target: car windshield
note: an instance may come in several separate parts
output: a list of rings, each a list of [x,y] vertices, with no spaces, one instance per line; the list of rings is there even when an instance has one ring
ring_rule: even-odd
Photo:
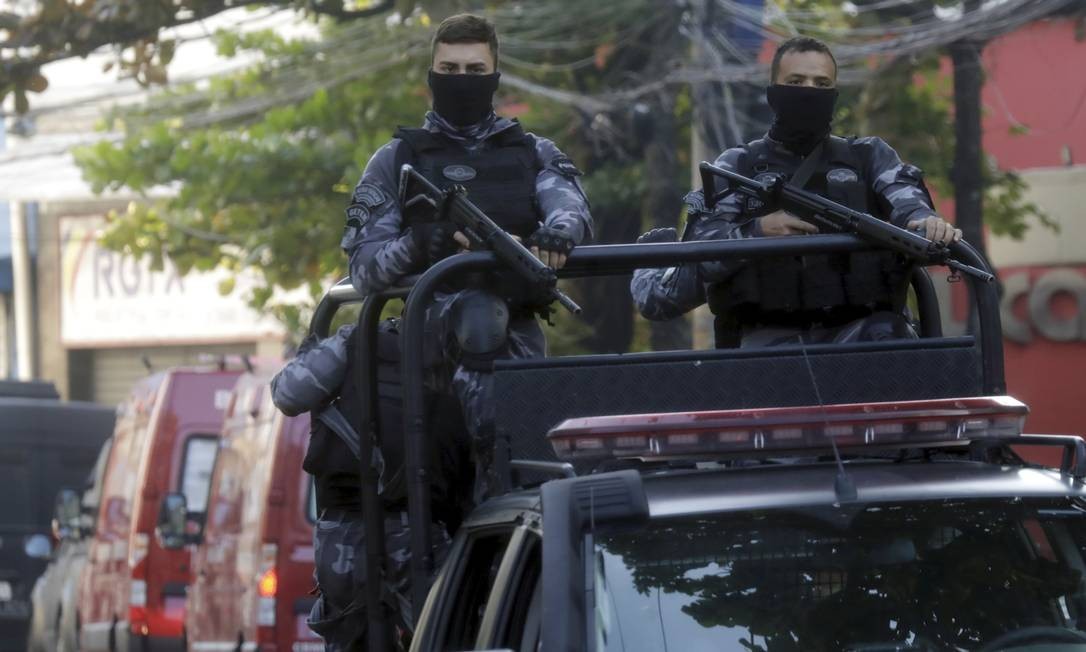
[[[956,500],[746,512],[653,521],[646,530],[595,537],[595,634],[598,650],[676,650],[690,652],[714,650],[921,650],[1030,649],[1086,650],[1086,559],[1086,506],[1076,499]]]

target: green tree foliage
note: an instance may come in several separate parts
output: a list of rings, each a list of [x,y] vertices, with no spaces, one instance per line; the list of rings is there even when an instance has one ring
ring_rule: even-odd
[[[300,327],[298,306],[268,306],[275,288],[292,289],[304,284],[317,296],[326,282],[344,274],[346,260],[338,247],[348,195],[371,153],[390,138],[396,124],[415,124],[426,107],[424,68],[419,57],[407,54],[391,58],[364,83],[337,84],[317,89],[296,103],[271,102],[271,108],[253,114],[267,103],[269,90],[293,67],[311,68],[310,57],[326,58],[312,43],[288,42],[270,33],[249,34],[243,38],[225,33],[216,36],[221,50],[227,54],[256,49],[268,55],[272,63],[212,82],[206,91],[194,95],[184,90],[162,97],[141,115],[115,116],[114,121],[127,132],[119,142],[104,141],[76,152],[76,159],[96,191],[125,187],[149,195],[159,188],[173,188],[177,193],[162,200],[134,203],[125,214],[114,216],[104,244],[134,255],[150,255],[158,266],[167,254],[183,271],[223,266],[236,272],[258,270],[260,283],[250,301],[259,308],[270,307],[294,330]],[[338,74],[343,62],[331,61],[326,69],[311,71],[315,81]],[[217,112],[227,117],[200,128],[188,123],[212,120]],[[345,36],[330,28],[327,38],[362,36],[355,30]]]
[[[26,92],[41,92],[48,84],[40,69],[45,64],[75,56],[85,56],[103,46],[113,46],[119,50],[118,61],[123,72],[146,84],[165,83],[167,67],[174,55],[176,43],[173,39],[159,39],[162,30],[199,21],[230,9],[248,6],[271,6],[292,7],[317,16],[328,16],[338,20],[356,19],[391,11],[396,5],[395,0],[194,0],[32,0],[8,4],[11,8],[0,13],[0,100],[13,92],[17,111],[21,114],[30,108]]]
[[[952,167],[955,140],[951,80],[940,71],[938,55],[934,53],[925,57],[896,59],[883,65],[862,90],[854,111],[845,111],[842,127],[849,133],[879,135],[892,144],[903,158],[924,170],[927,184],[941,198],[954,198]],[[985,193],[984,221],[993,234],[1023,239],[1032,222],[1057,231],[1058,225],[1034,203],[1025,198],[1026,184],[1016,173],[999,170],[993,163],[984,171]]]

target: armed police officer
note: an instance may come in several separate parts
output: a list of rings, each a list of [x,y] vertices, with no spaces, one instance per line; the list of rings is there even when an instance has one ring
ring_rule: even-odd
[[[482,17],[464,14],[443,20],[434,36],[429,81],[434,103],[421,129],[398,129],[393,140],[374,153],[352,195],[341,246],[348,255],[351,282],[362,296],[376,293],[458,251],[469,243],[452,225],[404,210],[399,201],[400,166],[409,162],[439,188],[459,183],[468,189],[470,199],[504,229],[523,240],[544,263],[560,269],[572,249],[591,234],[592,222],[575,166],[551,141],[525,132],[517,122],[496,116],[491,102],[498,85],[498,43],[494,27]],[[273,397],[284,412],[314,411],[316,421],[305,466],[317,479],[320,518],[315,531],[316,576],[321,595],[310,617],[310,625],[325,638],[326,650],[363,650],[364,630],[365,541],[359,491],[358,461],[346,443],[363,425],[354,399],[361,389],[353,385],[354,327],[346,327],[324,341],[309,340],[273,383]],[[487,367],[495,358],[544,356],[546,341],[533,313],[544,307],[509,291],[495,292],[483,282],[466,289],[446,288],[429,311],[427,328],[435,351],[430,382],[437,404],[452,390],[463,406],[464,420],[482,452],[487,448],[492,409],[487,403],[492,382]],[[406,597],[409,530],[403,513],[385,507],[387,594],[402,627],[411,628]],[[398,493],[390,484],[402,483],[402,449],[393,453],[388,447],[396,441],[383,434],[374,463],[383,465],[381,495],[386,503]],[[434,518],[441,519],[470,488],[450,486],[464,480],[438,472],[432,477],[449,488],[445,496],[434,496]],[[384,321],[378,340],[379,358],[398,356],[397,324]],[[447,540],[441,523],[432,528],[437,563]],[[401,420],[381,412],[381,430]],[[479,483],[475,497],[485,494],[486,483]],[[446,458],[457,454],[438,444]]]
[[[361,434],[366,432],[359,396],[363,390],[357,386],[355,325],[348,325],[322,341],[311,335],[304,340],[296,354],[271,381],[272,401],[288,416],[311,412],[311,434],[303,464],[304,470],[313,476],[318,515],[314,536],[315,577],[319,593],[306,624],[324,639],[325,649],[331,652],[366,650],[366,601],[365,536],[360,472]],[[379,579],[384,612],[389,616],[397,649],[406,649],[407,635],[413,628],[409,598],[409,531],[402,491],[392,486],[403,481],[395,476],[397,467],[402,467],[402,451],[388,445],[372,449],[371,463],[378,474],[384,521],[385,576]],[[434,500],[434,514],[438,521],[431,529],[436,563],[443,559],[449,539],[442,517],[450,509],[446,491]],[[382,413],[382,432],[392,415]]]
[[[526,133],[517,122],[495,116],[491,102],[498,85],[498,42],[493,26],[483,18],[464,14],[445,19],[434,36],[429,81],[434,103],[421,129],[402,129],[371,158],[347,208],[347,222],[341,245],[348,255],[351,282],[362,296],[376,293],[458,251],[469,242],[450,225],[403,209],[398,200],[401,165],[409,163],[440,188],[456,183],[467,187],[470,199],[504,229],[525,241],[544,263],[559,269],[572,249],[591,234],[592,222],[575,165],[548,140]],[[316,578],[321,594],[310,617],[310,625],[324,637],[327,650],[365,649],[365,540],[359,490],[358,460],[347,443],[363,426],[356,400],[361,388],[354,385],[354,328],[346,327],[323,341],[308,340],[273,382],[273,398],[285,413],[313,411],[315,423],[305,466],[317,479],[319,517],[315,534]],[[431,404],[442,404],[453,389],[463,407],[465,425],[479,439],[478,450],[486,451],[491,420],[489,364],[496,358],[542,356],[546,342],[533,314],[542,307],[529,297],[494,291],[483,282],[466,289],[446,288],[429,311],[427,329],[432,336]],[[381,494],[385,507],[386,595],[401,628],[412,628],[406,597],[409,532],[402,505],[387,506],[403,493],[402,443],[384,430],[400,423],[382,399],[379,446],[373,463],[383,466]],[[445,495],[433,495],[434,534],[435,562],[440,563],[449,526],[465,492],[472,499],[471,475],[450,477],[446,470],[459,468],[455,434],[434,445],[441,459],[431,488],[446,486]],[[378,357],[392,369],[398,369],[398,325],[384,321],[378,337]],[[446,429],[464,431],[437,415]],[[486,484],[480,482],[475,498],[485,494]]]
[[[743,264],[714,262],[635,271],[630,289],[640,312],[650,320],[672,319],[707,301],[714,315],[717,346],[764,346],[795,342],[848,341],[916,337],[902,314],[910,267],[890,251],[764,259]],[[781,175],[786,181],[860,211],[873,214],[944,245],[959,240],[962,233],[936,214],[918,168],[903,162],[889,145],[877,137],[843,138],[831,135],[831,122],[838,95],[836,61],[828,47],[816,38],[796,37],[781,43],[774,56],[766,96],[775,118],[767,135],[746,145],[726,150],[715,162],[716,166],[759,180]],[[800,236],[819,232],[815,226],[783,210],[771,211],[757,201],[732,192],[709,208],[700,189],[685,197],[688,220],[683,240],[737,239],[770,236]],[[675,241],[675,229],[656,229],[639,237],[639,242]]]
[[[433,38],[429,84],[434,103],[421,128],[397,130],[392,141],[373,154],[354,192],[341,245],[349,257],[352,284],[363,296],[384,290],[408,274],[418,273],[469,244],[451,224],[421,220],[398,203],[399,170],[408,162],[438,187],[465,186],[469,199],[506,231],[524,241],[543,262],[557,269],[563,266],[572,248],[591,236],[592,220],[576,166],[549,140],[526,132],[517,121],[496,116],[492,101],[499,84],[497,35],[492,25],[482,17],[462,13],[444,20]],[[488,282],[477,282],[467,289],[452,289],[439,294],[428,315],[428,328],[449,372],[434,374],[434,383],[448,382],[461,402],[468,429],[477,440],[477,448],[483,455],[489,450],[493,413],[489,366],[496,358],[545,356],[545,338],[534,316],[543,306],[526,293],[520,295]]]

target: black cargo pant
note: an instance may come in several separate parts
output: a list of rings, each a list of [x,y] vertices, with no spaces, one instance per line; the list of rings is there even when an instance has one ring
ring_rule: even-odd
[[[365,567],[365,532],[361,514],[325,510],[318,519],[314,534],[315,577],[319,592],[318,598],[312,609],[307,623],[312,630],[323,638],[326,652],[358,652],[367,650],[366,639],[367,619],[365,599],[366,574]],[[408,632],[413,630],[409,592],[410,577],[409,572],[410,553],[409,530],[405,513],[397,513],[385,518],[385,566],[387,574],[382,591],[385,611],[397,649],[407,646]],[[449,539],[443,524],[435,523],[431,528],[436,569],[443,563],[449,547]]]

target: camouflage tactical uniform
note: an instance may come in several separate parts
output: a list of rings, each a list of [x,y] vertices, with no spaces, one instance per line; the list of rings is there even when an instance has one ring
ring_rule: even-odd
[[[341,245],[350,258],[350,277],[355,288],[363,295],[379,292],[394,284],[404,276],[425,270],[424,255],[417,250],[404,225],[398,198],[399,171],[396,164],[406,143],[394,138],[373,155],[356,187],[347,212],[347,223]],[[541,225],[564,230],[577,245],[591,237],[592,221],[587,200],[577,178],[581,174],[568,158],[548,139],[533,135],[539,170],[534,184]],[[475,437],[483,436],[493,419],[493,407],[490,403],[492,375],[455,364],[451,374],[451,387],[462,403],[468,429]],[[517,124],[513,121],[491,114],[487,119],[472,127],[460,128],[451,125],[434,112],[428,112],[423,128],[452,139],[471,152],[486,151],[489,140]],[[510,319],[507,343],[498,358],[527,358],[545,356],[546,344],[543,333],[533,316]],[[471,289],[449,294],[438,294],[428,316],[427,332],[438,350],[446,352],[450,331],[450,317],[454,305],[468,293],[483,291]],[[482,442],[479,447],[486,448],[489,442]]]
[[[326,650],[337,652],[364,649],[366,629],[365,594],[365,531],[360,510],[361,504],[360,485],[356,479],[348,486],[339,485],[334,508],[321,509],[314,533],[315,578],[320,594],[310,613],[308,625],[324,639]],[[330,404],[340,404],[340,391],[350,370],[348,342],[356,330],[353,325],[341,327],[333,336],[318,341],[313,336],[303,342],[296,357],[285,365],[271,382],[273,403],[289,416],[312,411],[315,417]],[[406,513],[388,513],[385,520],[385,567],[388,571],[382,591],[389,611],[395,615],[394,633],[412,630],[411,607],[408,602],[410,546]],[[440,564],[447,552],[449,540],[443,524],[436,522],[432,528],[435,563]],[[378,449],[374,449],[373,462],[383,475],[383,459]]]
[[[705,303],[708,289],[715,283],[727,281],[742,263],[711,261],[658,269],[639,269],[634,272],[630,287],[634,302],[641,314],[648,319],[661,321],[675,318]],[[916,167],[904,163],[889,145],[877,137],[854,138],[851,143],[864,163],[863,178],[877,201],[878,212],[895,225],[903,227],[910,221],[935,214],[922,183],[922,174]],[[756,214],[749,210],[741,195],[733,193],[721,197],[712,210],[706,207],[702,190],[696,190],[687,194],[684,201],[687,212],[687,226],[682,239],[686,241],[739,239],[763,236]],[[803,159],[766,136],[765,140],[783,162],[781,168],[769,171],[789,175],[799,167]],[[743,346],[772,344],[789,338],[795,329],[784,329],[775,335],[763,330],[754,338],[744,334]],[[745,148],[726,149],[715,161],[716,166],[741,173],[740,160]],[[829,340],[837,336],[843,329],[828,329],[823,333],[814,328],[812,339]]]

